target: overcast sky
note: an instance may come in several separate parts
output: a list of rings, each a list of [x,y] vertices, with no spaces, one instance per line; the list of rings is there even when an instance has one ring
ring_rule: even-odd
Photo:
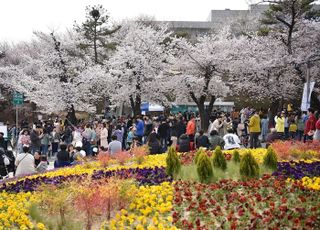
[[[32,31],[37,30],[48,32],[53,28],[59,31],[63,31],[67,28],[71,28],[75,20],[79,22],[83,21],[85,13],[85,7],[88,5],[101,4],[107,9],[112,20],[118,20],[132,18],[142,15],[148,15],[153,16],[158,20],[175,20],[198,21],[206,21],[209,15],[211,9],[247,9],[249,0],[99,0],[8,0],[1,0],[0,27],[0,41],[5,40],[9,42],[15,42],[23,40],[29,40],[32,36]]]

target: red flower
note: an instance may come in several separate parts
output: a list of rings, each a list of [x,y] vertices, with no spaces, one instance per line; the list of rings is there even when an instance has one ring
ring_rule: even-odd
[[[282,204],[284,204],[288,201],[287,200],[286,198],[282,198],[281,200]]]
[[[299,198],[301,201],[302,202],[306,202],[306,198],[303,196],[299,196]]]
[[[286,212],[288,209],[286,205],[281,205],[280,207],[279,205],[279,210],[284,211],[282,212]]]
[[[246,202],[246,197],[242,196],[240,196],[239,201],[242,203]]]
[[[198,217],[195,223],[196,223],[196,226],[200,226],[201,225],[200,220]]]

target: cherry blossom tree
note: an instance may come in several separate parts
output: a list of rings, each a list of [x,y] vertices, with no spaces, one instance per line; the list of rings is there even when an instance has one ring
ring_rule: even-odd
[[[141,110],[140,106],[142,101],[153,102],[165,101],[164,91],[166,91],[165,86],[161,84],[163,77],[163,72],[165,71],[167,64],[167,60],[170,55],[168,47],[165,41],[171,35],[166,25],[146,25],[140,22],[126,22],[115,36],[118,38],[118,45],[114,54],[107,63],[112,81],[111,100],[114,104],[120,105],[123,103],[129,103],[135,115],[141,114]]]
[[[71,37],[66,35],[62,36],[52,34],[36,33],[37,39],[27,46],[37,47],[31,52],[26,52],[21,54],[21,59],[18,65],[9,65],[1,68],[0,72],[3,77],[0,83],[4,84],[9,87],[24,94],[27,100],[35,103],[41,112],[50,113],[64,111],[73,106],[80,111],[95,112],[95,101],[100,98],[105,94],[105,87],[102,87],[105,82],[105,71],[102,67],[91,65],[90,59],[80,58],[76,55],[77,51]]]
[[[230,91],[229,87],[226,85],[225,80],[230,68],[229,62],[233,59],[233,38],[228,30],[224,30],[217,34],[199,37],[196,43],[192,43],[184,38],[177,38],[173,45],[176,53],[171,61],[173,65],[172,69],[178,73],[172,78],[170,84],[176,95],[176,101],[188,101],[192,100],[197,105],[201,121],[201,128],[205,130],[208,128],[209,122],[209,117],[212,111],[214,103],[217,97],[222,97],[227,95]],[[205,102],[209,102],[209,106],[205,108]]]

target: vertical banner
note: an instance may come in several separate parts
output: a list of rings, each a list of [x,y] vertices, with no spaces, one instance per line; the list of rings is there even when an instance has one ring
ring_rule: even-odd
[[[304,88],[303,93],[301,107],[301,111],[307,111],[310,107],[311,99],[311,95],[314,88],[315,82],[310,82],[309,87],[309,91],[308,89],[308,84],[306,83],[304,84]],[[309,92],[309,95],[307,95],[308,93]]]

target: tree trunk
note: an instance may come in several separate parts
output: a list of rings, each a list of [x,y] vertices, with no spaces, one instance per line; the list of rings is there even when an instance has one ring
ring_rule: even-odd
[[[205,132],[207,132],[207,130],[209,126],[209,117],[207,111],[206,112],[204,103],[200,103],[198,104],[199,116],[200,114],[201,129]]]
[[[275,125],[274,118],[278,111],[280,103],[280,99],[273,99],[270,107],[269,116],[269,127],[275,127]]]
[[[130,101],[131,108],[133,112],[133,114],[136,118],[137,115],[141,115],[141,97],[137,95],[134,101],[133,95],[129,97]]]
[[[134,109],[133,112],[134,110],[134,116],[141,115],[141,98],[138,94],[136,97]]]
[[[98,63],[98,59],[97,48],[97,43],[96,45],[97,39],[97,20],[95,20],[94,27],[94,36],[93,40],[94,52],[94,56],[95,60],[94,58],[96,64]]]
[[[67,118],[69,123],[71,123],[71,125],[75,125],[73,126],[77,125],[77,120],[74,107],[75,106],[71,105],[68,110]]]

